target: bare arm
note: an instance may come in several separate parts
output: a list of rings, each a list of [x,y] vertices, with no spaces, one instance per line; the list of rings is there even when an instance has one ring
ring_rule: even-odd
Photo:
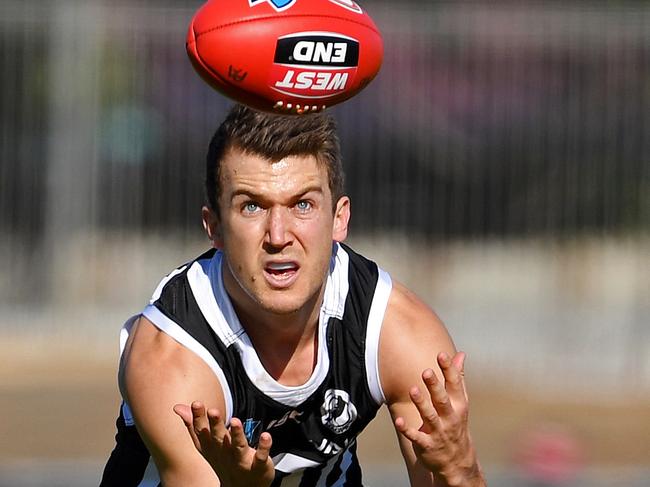
[[[481,487],[486,485],[481,472],[468,428],[468,402],[463,375],[464,353],[456,353],[454,345],[446,329],[434,313],[416,296],[396,282],[390,297],[381,333],[379,349],[379,367],[382,386],[394,424],[412,487],[448,486]]]
[[[209,407],[224,411],[223,393],[217,379],[207,365],[193,353],[159,330],[145,318],[141,317],[133,329],[125,348],[120,369],[120,388],[133,413],[138,431],[157,465],[164,487],[188,486],[207,487],[219,486],[219,480],[211,467],[197,450],[183,422],[172,409],[178,403],[190,404],[193,400],[200,400]]]

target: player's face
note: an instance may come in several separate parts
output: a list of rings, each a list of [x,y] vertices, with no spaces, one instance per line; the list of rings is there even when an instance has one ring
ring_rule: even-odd
[[[220,218],[204,208],[204,220],[215,247],[223,249],[228,266],[224,266],[224,278],[228,290],[236,305],[251,313],[262,310],[276,314],[294,313],[318,303],[328,270],[333,241],[341,241],[346,238],[349,218],[349,199],[343,196],[333,209],[332,195],[328,183],[327,168],[318,162],[315,156],[290,156],[274,163],[257,155],[244,153],[232,148],[226,153],[221,166],[221,194],[219,202]]]

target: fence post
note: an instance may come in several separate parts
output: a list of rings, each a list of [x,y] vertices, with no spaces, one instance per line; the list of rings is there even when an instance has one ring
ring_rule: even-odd
[[[49,72],[50,86],[49,127],[46,168],[45,221],[45,236],[43,243],[49,269],[50,287],[50,298],[55,303],[63,298],[56,289],[62,289],[60,279],[64,279],[70,256],[69,245],[79,234],[91,231],[95,206],[93,200],[98,182],[94,176],[98,160],[96,146],[97,130],[100,105],[100,81],[98,77],[102,35],[104,15],[99,15],[100,7],[93,1],[78,2],[69,0],[64,0],[56,3],[53,9],[50,47],[49,52]]]

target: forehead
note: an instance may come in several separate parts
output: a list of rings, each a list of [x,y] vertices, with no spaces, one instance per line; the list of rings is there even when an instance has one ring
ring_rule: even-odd
[[[279,191],[299,191],[304,186],[317,186],[324,190],[328,187],[328,174],[326,166],[320,162],[315,155],[293,155],[274,161],[258,154],[246,152],[238,148],[230,148],[224,155],[220,167],[222,191],[224,194],[239,189]]]

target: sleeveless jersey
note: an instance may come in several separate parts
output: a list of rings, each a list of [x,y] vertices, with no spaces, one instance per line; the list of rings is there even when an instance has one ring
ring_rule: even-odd
[[[385,399],[380,385],[377,359],[380,330],[392,285],[389,275],[368,260],[342,244],[334,244],[319,320],[317,361],[310,379],[302,386],[285,386],[277,382],[266,372],[235,312],[224,286],[221,273],[223,254],[212,249],[194,261],[175,270],[162,281],[142,314],[161,330],[199,356],[214,372],[224,392],[227,422],[235,416],[242,421],[249,444],[255,447],[262,431],[269,431],[273,440],[271,454],[276,473],[272,487],[305,487],[362,486],[361,471],[356,454],[356,437],[374,417]],[[157,486],[161,483],[155,465],[137,431],[127,403],[123,403],[117,423],[116,446],[105,468],[101,486]],[[123,327],[120,339],[123,348],[135,318],[131,318]]]

